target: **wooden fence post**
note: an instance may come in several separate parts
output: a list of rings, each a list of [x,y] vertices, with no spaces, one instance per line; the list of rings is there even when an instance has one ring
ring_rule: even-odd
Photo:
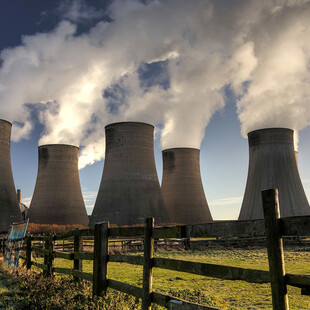
[[[5,238],[1,238],[1,252],[3,255],[4,257],[5,253]]]
[[[31,239],[32,239],[31,235],[28,235],[26,238],[26,266],[27,270],[31,269],[32,262],[31,261]]]
[[[108,245],[109,239],[109,222],[104,222],[95,224],[94,243],[94,252],[93,275],[93,295],[102,296],[106,293],[107,287],[107,275],[109,255],[109,249]]]
[[[51,276],[53,271],[53,242],[54,236],[53,234],[49,234],[49,236],[47,240],[45,242],[45,248],[48,252],[48,254],[45,254],[44,257],[44,265],[46,265],[47,269],[42,273],[46,276]]]
[[[188,226],[185,227],[186,231],[186,238],[184,240],[185,250],[189,250],[191,246],[190,235],[190,231]]]
[[[142,310],[150,310],[151,306],[152,280],[153,256],[154,258],[154,240],[153,236],[154,218],[146,218],[145,222],[144,241],[144,253],[143,276],[143,289],[142,306]]]
[[[82,252],[83,248],[83,246],[82,239],[80,235],[80,231],[77,227],[74,232],[74,253],[78,252]],[[80,259],[74,259],[74,270],[81,271],[82,271],[82,260]],[[79,279],[78,277],[74,277],[75,282],[76,281],[79,281]]]
[[[54,234],[50,234],[49,237],[49,274],[52,275],[53,273],[54,257]]]
[[[278,198],[278,189],[269,189],[262,191],[263,207],[266,231],[266,237],[268,256],[270,276],[271,278],[272,302],[274,310],[289,310],[287,290],[284,275],[285,277],[285,270],[283,248],[283,244],[281,235],[280,224],[278,220],[280,217]]]
[[[47,266],[47,270],[43,270],[43,274],[44,276],[48,276],[48,255],[46,254],[44,254],[44,265]],[[44,242],[44,248],[45,250],[49,250],[49,242],[50,241],[46,240]]]
[[[5,256],[6,244],[6,238],[3,238],[3,245],[2,252],[3,256]]]

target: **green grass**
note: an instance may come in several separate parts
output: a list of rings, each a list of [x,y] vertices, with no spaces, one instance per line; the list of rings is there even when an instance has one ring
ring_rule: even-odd
[[[153,287],[154,291],[163,292],[190,301],[209,305],[223,309],[272,309],[270,284],[253,284],[242,281],[235,281],[223,280],[162,269],[154,268],[153,279]],[[216,248],[207,248],[202,251],[197,250],[193,251],[159,251],[155,253],[155,257],[160,257],[217,264],[264,270],[268,270],[268,263],[266,250],[262,248],[240,249],[220,247]],[[285,261],[286,271],[290,273],[299,273],[310,274],[310,258],[309,249],[301,248],[294,248],[290,247],[285,249]],[[108,277],[117,280],[142,287],[142,266],[131,265],[123,263],[109,263],[108,272]],[[290,309],[310,309],[310,296],[301,296],[300,289],[292,287],[288,287]],[[55,267],[62,267],[73,268],[73,262],[61,259],[55,259]],[[130,306],[128,309],[138,309],[139,305],[135,298],[126,296],[127,301]],[[109,290],[113,300],[123,301],[126,295]],[[92,261],[83,261],[83,271],[92,273]],[[125,309],[127,308],[114,308],[104,308],[107,309]],[[85,283],[84,285],[91,287],[91,283]],[[138,253],[130,255],[142,255],[142,253]],[[154,307],[157,309],[163,309],[160,307]],[[65,278],[60,276],[56,278]]]

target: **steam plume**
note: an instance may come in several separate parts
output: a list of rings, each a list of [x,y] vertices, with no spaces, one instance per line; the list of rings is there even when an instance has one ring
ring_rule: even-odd
[[[265,127],[285,126],[300,130],[309,124],[310,107],[307,101],[310,96],[309,84],[310,26],[310,1],[229,1],[183,0],[149,1],[145,4],[135,0],[115,0],[109,8],[108,13],[111,21],[98,23],[86,33],[78,34],[75,22],[87,19],[87,11],[90,19],[99,18],[104,12],[96,13],[93,8],[87,9],[81,0],[75,5],[64,6],[71,12],[65,12],[61,15],[67,17],[72,21],[64,20],[52,31],[23,37],[21,46],[1,51],[0,86],[1,116],[17,123],[13,136],[15,141],[29,136],[33,127],[32,111],[36,112],[45,130],[38,144],[55,143],[68,143],[82,146],[80,161],[81,168],[102,158],[104,154],[104,126],[112,121],[128,120],[150,122],[157,125],[162,124],[161,139],[163,148],[184,146],[199,147],[204,135],[204,130],[213,114],[225,106],[224,88],[231,87],[238,98],[238,110],[243,136],[250,130]],[[156,67],[159,73],[148,76]]]

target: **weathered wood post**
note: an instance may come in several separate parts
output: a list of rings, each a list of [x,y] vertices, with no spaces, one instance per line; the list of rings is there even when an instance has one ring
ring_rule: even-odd
[[[53,274],[54,260],[54,242],[55,236],[53,233],[49,235],[49,269],[50,267],[49,272],[51,276]]]
[[[44,266],[47,266],[47,269],[45,270],[43,270],[43,274],[44,276],[48,276],[48,255],[46,252],[44,255]],[[49,249],[49,239],[48,241],[47,236],[43,236],[46,238],[44,242],[44,249],[48,251]]]
[[[152,282],[152,270],[153,266],[154,248],[153,228],[154,226],[154,218],[146,218],[145,222],[144,239],[144,253],[143,276],[143,289],[142,306],[142,310],[151,310],[151,304]]]
[[[79,253],[83,251],[83,246],[82,239],[80,235],[80,231],[77,227],[74,232],[74,253]],[[82,271],[82,261],[83,260],[74,258],[74,270],[81,271]],[[76,281],[79,281],[79,279],[78,277],[74,277],[75,282]]]
[[[3,243],[2,252],[3,256],[5,256],[6,244],[6,238],[3,238]]]
[[[106,293],[107,287],[107,275],[109,255],[109,249],[108,245],[109,237],[109,222],[104,222],[95,224],[94,243],[94,252],[93,275],[93,295],[102,296]]]
[[[44,276],[51,276],[53,271],[53,261],[54,257],[53,252],[53,242],[54,236],[53,234],[49,234],[49,235],[45,241],[45,247],[43,248],[49,252],[44,255],[44,265],[46,266],[46,270],[43,273]]]
[[[26,266],[27,270],[31,269],[32,262],[31,261],[31,244],[32,246],[31,242],[32,238],[31,235],[28,235],[26,238]]]
[[[5,253],[5,246],[6,248],[5,242],[6,242],[5,238],[1,238],[1,252],[3,255],[4,257]]]
[[[268,189],[263,191],[262,192],[263,207],[266,231],[266,237],[268,256],[270,276],[271,278],[272,302],[274,310],[288,310],[289,308],[287,290],[284,275],[285,277],[285,270],[283,248],[283,244],[282,240],[279,220],[280,216],[278,197],[278,189]]]
[[[186,238],[184,240],[185,250],[190,250],[191,245],[190,236],[190,228],[189,226],[185,226],[185,228]]]

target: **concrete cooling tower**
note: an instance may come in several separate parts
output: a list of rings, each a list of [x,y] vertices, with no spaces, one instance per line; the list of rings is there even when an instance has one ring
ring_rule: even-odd
[[[302,185],[297,166],[293,141],[293,130],[284,128],[269,128],[252,131],[248,133],[249,151],[249,166],[247,182],[243,202],[238,220],[263,219],[263,212],[261,195],[261,191],[266,189],[275,188],[279,190],[280,217],[284,217],[310,215],[310,208]]]
[[[154,126],[145,123],[135,122],[122,122],[108,125],[105,127],[106,139],[106,150],[103,174],[98,194],[90,221],[90,225],[92,228],[97,221],[108,220],[111,224],[126,225],[143,224],[146,217],[154,216],[156,224],[169,222],[169,221],[162,197],[155,164],[154,153]]]
[[[38,173],[35,188],[29,210],[29,214],[30,222],[42,224],[53,224],[64,225],[73,224],[88,225],[88,219],[82,194],[80,185],[78,167],[78,147],[69,145],[57,144],[43,145],[38,148],[39,156]]]
[[[12,124],[4,120],[0,120],[0,232],[7,232],[10,226],[14,222],[18,222],[22,221],[22,217],[20,212],[19,205],[16,194],[12,171],[11,165],[10,148],[10,144],[11,130]]]
[[[200,172],[200,150],[192,148],[172,148],[163,151],[163,171],[162,184],[161,188],[165,204],[169,213],[170,219],[172,223],[185,224],[194,224],[211,222],[212,218],[203,189]]]

